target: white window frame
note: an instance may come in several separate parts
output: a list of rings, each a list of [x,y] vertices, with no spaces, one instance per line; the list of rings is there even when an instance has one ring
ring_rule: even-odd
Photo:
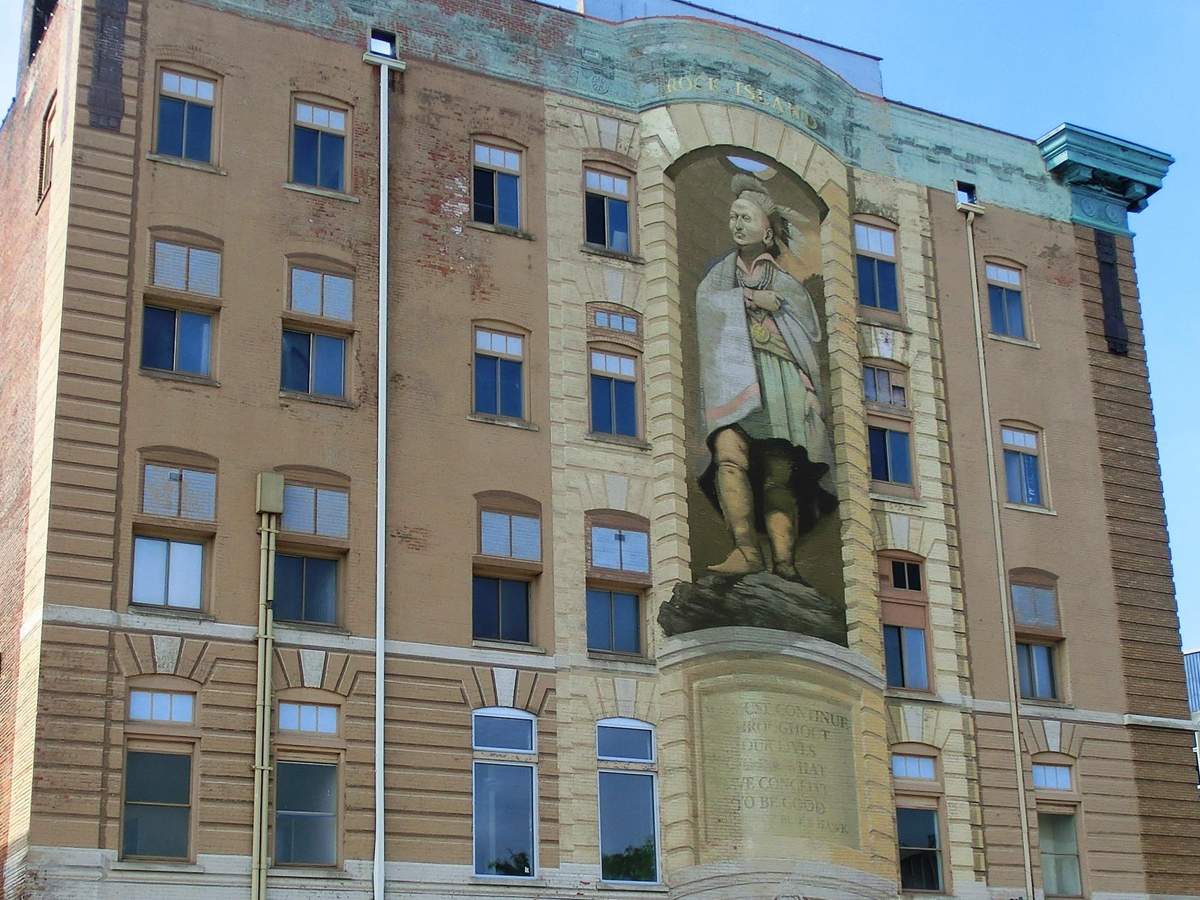
[[[472,711],[472,718],[471,741],[473,750],[490,753],[511,754],[525,756],[537,756],[537,716],[524,710],[508,707],[484,707]],[[506,718],[528,720],[531,724],[531,750],[503,747],[482,746],[476,744],[474,723],[477,717]]]
[[[643,767],[618,768],[602,766],[598,767],[596,780],[597,802],[597,847],[601,854],[600,873],[600,882],[605,885],[642,886],[659,885],[663,884],[661,821],[658,772],[656,768],[650,768],[650,763]],[[655,869],[656,879],[652,881],[637,881],[603,878],[602,848],[602,831],[603,825],[600,813],[600,787],[601,777],[604,773],[637,775],[650,778],[652,786],[652,805],[654,821],[655,853]]]
[[[472,782],[471,795],[472,817],[472,874],[474,878],[511,883],[529,883],[539,878],[540,870],[540,808],[538,764],[536,760],[522,761],[475,757],[472,761]],[[477,808],[476,775],[477,766],[482,764],[524,767],[532,771],[532,845],[531,872],[529,876],[499,875],[475,872],[475,852],[478,828],[477,823]]]
[[[209,542],[189,537],[169,537],[156,534],[134,533],[130,568],[129,605],[135,608],[148,607],[166,609],[200,611],[204,609],[208,575],[207,571],[209,547]],[[198,602],[195,606],[171,602],[170,587],[170,562],[171,547],[174,543],[200,547],[200,578]],[[152,603],[133,599],[137,574],[138,557],[137,550],[138,541],[144,541],[167,543],[167,562],[164,570],[163,603]]]
[[[598,720],[596,724],[595,743],[596,756],[598,760],[606,762],[621,762],[636,763],[652,765],[657,763],[656,727],[650,723],[641,720],[625,717],[612,717]],[[599,744],[599,731],[600,727],[622,728],[632,730],[649,731],[651,739],[651,759],[645,759],[605,756],[601,754]]]

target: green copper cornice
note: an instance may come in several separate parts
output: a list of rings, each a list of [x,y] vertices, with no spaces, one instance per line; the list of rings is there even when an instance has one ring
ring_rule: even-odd
[[[1128,212],[1139,212],[1146,207],[1148,197],[1161,188],[1163,179],[1174,159],[1166,153],[1065,122],[1041,138],[1038,143],[1047,168],[1070,189],[1072,198],[1072,220],[1092,227],[1128,235]]]

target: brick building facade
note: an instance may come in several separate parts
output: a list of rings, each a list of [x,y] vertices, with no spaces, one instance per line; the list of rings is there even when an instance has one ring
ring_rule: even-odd
[[[631,11],[602,0],[586,16],[521,0],[276,2],[263,0],[29,0],[17,97],[0,133],[4,209],[0,504],[0,832],[5,897],[283,897],[841,897],[1200,896],[1200,809],[1128,217],[1162,184],[1169,156],[1068,124],[1035,142],[884,99],[875,58],[665,0]]]

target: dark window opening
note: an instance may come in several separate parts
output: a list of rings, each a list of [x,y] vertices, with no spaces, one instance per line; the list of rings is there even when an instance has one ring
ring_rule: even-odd
[[[35,0],[32,11],[30,29],[29,54],[28,58],[31,63],[36,55],[57,6],[57,0]]]
[[[977,203],[977,195],[976,186],[972,183],[961,181],[956,181],[956,200],[958,203],[971,204]]]

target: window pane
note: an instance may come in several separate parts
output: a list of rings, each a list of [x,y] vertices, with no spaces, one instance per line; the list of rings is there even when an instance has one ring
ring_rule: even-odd
[[[1042,764],[1034,764],[1032,769],[1033,783],[1036,788],[1054,790],[1071,790],[1071,771],[1069,766]]]
[[[308,314],[317,315],[321,314],[321,293],[322,277],[320,273],[295,267],[292,271],[291,288],[291,306],[293,310]]]
[[[900,630],[899,626],[884,625],[885,651],[885,663],[887,682],[888,687],[904,687],[903,655]]]
[[[873,426],[868,428],[870,464],[872,479],[883,481],[889,480],[887,430]]]
[[[182,290],[186,289],[187,248],[181,245],[169,243],[164,241],[155,241],[154,284],[174,289]]]
[[[650,729],[625,727],[612,725],[599,725],[597,729],[597,750],[599,758],[623,760],[653,761],[653,733]]]
[[[348,532],[348,494],[344,490],[316,489],[316,514],[315,523],[316,533],[321,535],[342,538],[346,537]]]
[[[1033,670],[1029,644],[1017,643],[1017,659],[1020,695],[1024,698],[1029,698],[1033,696]]]
[[[344,136],[322,131],[319,136],[320,152],[320,186],[333,191],[342,191],[344,187]]]
[[[336,767],[331,765],[307,764],[279,762],[277,766],[276,812],[276,862],[330,865],[336,863]]]
[[[191,723],[193,719],[194,698],[188,694],[171,694],[171,720],[174,722]]]
[[[220,254],[215,251],[194,248],[190,248],[188,252],[188,281],[187,290],[211,296],[218,296],[220,291]]]
[[[1001,286],[988,284],[988,296],[991,331],[996,334],[1005,335],[1009,334],[1006,319],[1006,309],[1004,299],[1004,291]]]
[[[335,397],[344,397],[344,367],[345,339],[323,335],[314,335],[314,354],[315,360],[313,382],[313,393]]]
[[[905,687],[923,690],[929,688],[926,658],[925,639],[925,629],[903,627],[901,631],[903,644],[904,682]]]
[[[585,197],[585,239],[588,243],[602,246],[606,245],[605,206],[604,198],[600,195],[588,193]]]
[[[1040,487],[1040,476],[1038,462],[1038,457],[1030,454],[1021,454],[1022,459],[1024,490],[1024,500],[1026,504],[1038,506],[1042,505],[1042,497]]]
[[[352,320],[353,281],[348,277],[324,275],[324,287],[323,314],[328,317],[346,321]]]
[[[637,433],[636,382],[619,380],[614,383],[615,432],[626,436],[635,437]]]
[[[1007,313],[1008,334],[1014,337],[1025,338],[1021,293],[1017,291],[1005,290]]]
[[[133,603],[164,605],[166,601],[166,587],[168,543],[163,540],[141,537],[136,537],[134,543],[134,557],[131,599]]]
[[[308,557],[305,561],[304,605],[304,621],[332,624],[336,622],[337,572],[337,560]]]
[[[485,748],[518,752],[533,752],[534,721],[523,717],[494,716],[483,714],[473,715],[473,745],[478,748]]]
[[[1006,498],[1011,503],[1023,503],[1024,489],[1022,482],[1022,473],[1021,454],[1015,451],[1003,450],[1005,474]]]
[[[299,708],[299,730],[303,731],[312,732],[316,731],[317,714],[316,707],[310,704],[302,704]]]
[[[592,565],[599,568],[620,569],[621,561],[620,532],[615,529],[594,526],[591,530],[592,554]]]
[[[179,314],[179,337],[177,371],[205,376],[209,375],[210,370],[209,363],[211,351],[211,330],[212,318],[208,315],[182,311]]]
[[[299,726],[299,704],[281,702],[279,705],[279,712],[278,727],[282,730],[298,730]]]
[[[215,499],[216,477],[215,473],[186,469],[182,469],[182,496],[180,508],[180,515],[187,518],[210,521],[215,517]]]
[[[896,264],[876,259],[875,264],[878,281],[879,308],[898,312],[898,292],[896,278]]]
[[[500,635],[499,624],[499,579],[474,576],[473,581],[473,636],[478,639],[498,639]]]
[[[274,617],[279,620],[297,621],[302,618],[303,574],[303,558],[282,554],[276,554],[275,591],[273,603]]]
[[[1037,627],[1056,627],[1058,623],[1054,589],[1030,585],[1013,584],[1011,589],[1013,598],[1014,615],[1018,624]]]
[[[167,604],[173,606],[192,609],[200,609],[203,578],[203,547],[199,544],[171,541],[170,545]]]
[[[909,848],[920,848],[935,849],[939,846],[938,835],[937,815],[934,810],[918,809],[897,809],[897,829],[900,847]]]
[[[501,415],[517,418],[523,418],[522,362],[506,359],[502,359],[497,362],[499,366],[500,396],[499,401]]]
[[[512,555],[511,534],[511,517],[507,514],[489,511],[481,511],[480,522],[481,553],[486,555],[508,557]]]
[[[175,516],[179,514],[181,478],[179,470],[175,467],[167,467],[149,464],[144,467],[143,493],[143,512],[156,515]]]
[[[612,596],[613,638],[613,651],[636,653],[641,652],[640,635],[640,620],[637,595],[614,592]]]
[[[856,258],[856,268],[858,283],[858,294],[860,304],[872,307],[878,307],[877,290],[875,280],[874,259],[859,255]]]
[[[903,564],[905,570],[907,587],[911,590],[918,591],[922,589],[921,574],[921,566],[917,563],[908,562]]]
[[[162,96],[159,101],[159,110],[157,146],[157,153],[168,156],[179,157],[183,155],[184,110],[185,105],[184,101],[174,98]]]
[[[151,693],[146,691],[132,690],[130,696],[128,718],[132,720],[149,720],[151,717],[152,706]]]
[[[151,720],[168,721],[170,717],[170,696],[162,692],[154,692],[150,694],[151,704]]]
[[[890,473],[890,480],[896,483],[905,484],[912,484],[912,478],[909,443],[909,436],[907,432],[888,430],[887,434],[889,449]]]
[[[294,129],[293,146],[293,182],[300,184],[316,186],[318,182],[318,134],[316,130],[296,125]]]
[[[282,344],[281,388],[287,390],[308,393],[309,387],[310,334],[284,330]]]
[[[188,755],[131,751],[127,753],[125,799],[131,803],[190,804],[190,781],[191,759]]]
[[[1053,699],[1056,695],[1053,665],[1053,649],[1046,645],[1031,645],[1031,652],[1035,692],[1035,696],[1042,699]]]
[[[1082,896],[1075,819],[1073,815],[1043,814],[1038,815],[1039,841],[1044,889],[1047,895]]]
[[[494,414],[498,413],[498,395],[497,384],[499,359],[476,353],[475,358],[475,409],[476,413]]]
[[[868,401],[877,401],[878,399],[876,382],[878,370],[873,367],[864,367],[864,398]]]
[[[174,370],[175,332],[175,311],[146,305],[143,318],[142,355],[141,365],[145,368],[168,370]]]
[[[473,217],[474,221],[488,224],[495,224],[495,200],[494,173],[490,170],[479,168],[474,169]]]
[[[654,793],[654,777],[648,774],[601,772],[599,776],[599,805],[602,878],[611,881],[657,881]]]
[[[600,434],[610,434],[615,433],[613,403],[613,379],[607,376],[591,374],[591,428],[593,432]]]
[[[497,198],[496,223],[514,229],[519,227],[519,208],[518,189],[519,181],[517,176],[504,173],[496,173]]]
[[[513,516],[511,520],[512,528],[512,556],[517,559],[532,560],[540,560],[540,521],[537,517]]]
[[[529,586],[527,582],[508,580],[500,580],[500,638],[505,640],[529,642],[528,592]]]
[[[206,163],[210,162],[211,144],[212,107],[190,102],[187,106],[185,148],[184,156],[190,160]]]
[[[123,853],[127,856],[173,858],[185,858],[188,854],[188,833],[189,809],[184,807],[149,806],[127,801],[124,816]]]
[[[485,875],[534,876],[533,828],[534,824],[533,783],[533,767],[480,763],[474,764],[475,873]]]
[[[337,730],[337,708],[329,706],[318,706],[318,711],[317,732],[324,734],[336,734]]]
[[[612,592],[589,588],[586,593],[587,617],[587,645],[589,649],[600,650],[612,650]]]
[[[901,809],[897,808],[897,829],[899,837],[901,881],[901,888],[915,890],[939,890],[941,886],[937,815],[934,810]]]
[[[611,199],[607,200],[609,228],[608,235],[608,246],[614,251],[626,253],[630,250],[628,211],[628,204],[624,201]]]
[[[283,511],[281,519],[281,530],[305,533],[313,533],[315,528],[315,515],[316,489],[310,486],[285,483],[283,497]]]

